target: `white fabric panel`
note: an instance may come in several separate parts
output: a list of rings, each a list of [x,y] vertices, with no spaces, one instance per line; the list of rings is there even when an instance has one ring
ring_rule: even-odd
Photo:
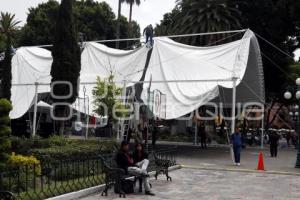
[[[242,39],[237,41],[221,45],[209,47],[197,47],[181,44],[167,38],[156,38],[154,44],[153,51],[145,78],[145,81],[192,80],[210,80],[231,79],[235,77],[239,78],[237,85],[240,83],[244,76],[247,66],[250,47],[251,38],[256,36],[249,29]],[[213,99],[219,95],[219,85],[228,88],[232,88],[232,82],[223,82],[218,81],[214,82],[192,82],[152,83],[150,87],[150,91],[157,90],[166,95],[166,119],[172,119],[181,117],[189,113]],[[143,102],[147,102],[149,83],[144,83],[142,96]]]
[[[36,82],[49,84],[49,85],[38,85],[38,93],[50,92],[50,82],[51,80],[50,73],[51,65],[52,61],[51,52],[47,50],[35,47],[20,47],[17,51],[12,60],[12,84],[13,84],[11,91],[12,93],[11,99],[12,101],[13,109],[10,113],[10,118],[14,119],[18,118],[24,115],[32,105],[35,93],[35,86],[33,85],[19,86],[21,85],[14,85],[15,84],[33,84]]]
[[[145,66],[147,55],[149,49],[144,46],[135,50],[120,50],[114,49],[98,43],[92,42],[87,42],[82,55],[82,61],[81,59],[82,66],[81,77],[81,81],[89,81],[96,80],[97,75],[103,78],[107,78],[112,73],[114,76],[114,81],[121,87],[123,87],[123,82],[126,78],[127,81],[139,81],[142,75]],[[133,83],[127,82],[127,87]]]
[[[126,87],[134,85],[133,83],[128,81],[139,81],[143,73],[149,49],[144,46],[135,50],[121,50],[110,48],[104,45],[98,43],[92,42],[87,42],[84,50],[82,53],[82,58],[81,62],[82,66],[80,79],[81,83],[92,82],[96,82],[97,77],[98,75],[101,79],[108,78],[112,73],[114,76],[114,82],[120,87],[124,87],[124,80],[126,80]],[[93,98],[92,91],[96,84],[81,84],[79,93],[80,97],[88,96],[90,104],[89,109],[89,113],[93,113],[94,108],[92,104]],[[85,87],[86,91],[84,94],[84,88]]]
[[[146,62],[148,50],[145,46],[138,49],[126,51],[113,49],[97,43],[88,42],[81,56],[82,64],[81,66],[80,83],[90,82],[88,83],[95,82],[98,75],[101,79],[108,78],[111,71],[114,75],[114,80],[120,87],[124,87],[122,81],[125,79],[133,81],[139,81],[142,75]],[[36,82],[50,84],[46,86],[40,85],[38,87],[38,93],[50,92],[50,86],[51,78],[50,73],[52,61],[51,52],[42,48],[32,47],[20,47],[17,51],[12,60],[12,84],[33,84]],[[33,103],[35,92],[35,85],[21,86],[12,86],[12,99],[13,109],[10,113],[10,118],[15,119],[21,117],[26,113]],[[93,101],[92,90],[94,88],[95,84],[80,85],[79,97],[84,98],[84,93],[88,98],[86,104],[89,102],[89,112],[91,115],[93,110],[92,101]],[[81,106],[73,104],[73,108],[77,109],[81,112],[87,111],[82,102]],[[127,87],[133,83],[127,82]],[[86,89],[86,94],[83,90],[84,86]]]

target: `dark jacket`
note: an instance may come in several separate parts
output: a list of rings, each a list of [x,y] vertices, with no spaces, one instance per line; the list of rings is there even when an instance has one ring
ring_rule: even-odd
[[[270,145],[273,146],[277,146],[280,138],[279,139],[279,135],[275,132],[271,132],[269,136]]]
[[[142,153],[140,156],[136,151],[133,155],[134,164],[135,163],[137,163],[143,161],[144,159],[148,159],[148,154],[146,152],[142,152]]]
[[[134,161],[132,157],[129,153],[125,153],[121,151],[119,151],[116,156],[116,162],[119,168],[120,168],[124,169],[126,174],[128,173],[128,167],[130,167],[134,166]]]
[[[146,35],[151,36],[149,35],[153,35],[153,28],[149,26],[148,26],[144,29],[143,34],[143,36],[146,32]]]
[[[231,135],[231,142],[234,147],[241,147],[243,143],[242,139],[243,141],[243,139],[241,134],[239,133],[235,133]]]

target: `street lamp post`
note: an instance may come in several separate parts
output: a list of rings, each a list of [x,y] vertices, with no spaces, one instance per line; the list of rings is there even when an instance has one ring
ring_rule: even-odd
[[[297,104],[299,105],[295,106],[296,111],[293,115],[297,118],[295,118],[297,122],[296,130],[298,135],[298,150],[296,163],[295,167],[298,168],[300,168],[300,119],[299,115],[300,111],[300,79],[299,77],[296,81],[296,87],[293,88],[295,88],[294,91],[296,91],[295,96],[297,100]],[[293,96],[294,95],[290,92],[292,91],[286,91],[284,94],[284,98],[288,100],[290,100]]]

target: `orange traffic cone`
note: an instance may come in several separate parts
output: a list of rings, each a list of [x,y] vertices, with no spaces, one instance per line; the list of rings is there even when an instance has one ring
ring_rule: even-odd
[[[257,170],[264,171],[265,170],[264,165],[264,161],[263,154],[264,153],[260,152],[258,160],[258,165]]]

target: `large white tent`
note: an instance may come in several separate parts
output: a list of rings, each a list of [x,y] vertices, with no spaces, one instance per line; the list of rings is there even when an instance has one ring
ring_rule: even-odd
[[[222,45],[207,47],[195,47],[176,43],[172,39],[156,37],[149,65],[147,61],[149,49],[144,46],[135,50],[126,51],[109,48],[104,45],[92,42],[85,43],[85,48],[82,54],[82,68],[80,76],[80,97],[88,96],[91,103],[92,99],[92,89],[98,75],[102,79],[108,77],[112,71],[116,83],[122,86],[125,79],[125,85],[129,86],[136,82],[140,81],[145,68],[147,69],[144,80],[147,81],[152,81],[150,91],[158,90],[166,95],[167,102],[166,119],[173,119],[184,115],[196,109],[202,105],[218,96],[220,87],[233,88],[233,78],[237,78],[235,84],[239,85],[247,75],[247,70],[251,75],[252,79],[256,79],[260,86],[262,86],[258,95],[264,99],[263,84],[263,75],[259,47],[255,35],[248,29],[242,39],[237,41]],[[18,118],[25,114],[34,102],[35,92],[36,88],[38,93],[50,92],[50,83],[51,79],[50,72],[52,60],[51,52],[42,48],[34,47],[22,47],[17,50],[16,54],[13,58],[12,65],[13,79],[12,96],[13,110],[10,114],[11,118]],[[147,102],[147,94],[150,84],[149,82],[144,82],[142,99]],[[40,83],[37,87],[33,84],[36,82]],[[92,113],[92,105],[90,109],[89,113]],[[250,97],[254,94],[248,94]]]
[[[37,88],[37,93],[41,93],[50,92],[50,84],[51,78],[50,74],[51,66],[52,61],[51,52],[42,48],[32,47],[20,47],[17,51],[12,60],[12,87],[11,91],[12,95],[11,98],[13,109],[10,113],[10,118],[14,119],[22,117],[29,109],[33,103],[33,102]],[[39,83],[39,85],[36,89],[35,82]]]
[[[167,38],[156,38],[155,40],[152,54],[145,78],[144,88],[142,98],[146,103],[148,99],[148,92],[149,86],[151,91],[157,90],[166,95],[166,119],[175,119],[185,115],[195,110],[199,107],[209,102],[218,96],[220,87],[231,88],[238,86],[244,78],[246,70],[256,72],[252,75],[260,85],[263,85],[263,76],[261,58],[260,52],[257,40],[253,32],[248,29],[242,39],[232,42],[226,44],[208,47],[197,47],[181,44]],[[254,88],[256,94],[250,93],[248,96],[258,95],[261,99],[264,99],[264,94],[263,87]]]
[[[85,44],[86,46],[82,54],[82,63],[80,77],[80,86],[79,97],[82,98],[88,97],[90,103],[92,100],[92,90],[95,85],[97,76],[103,79],[109,77],[111,73],[114,75],[114,81],[121,86],[123,86],[123,80],[128,79],[128,78],[133,81],[139,81],[146,63],[148,49],[146,47],[142,47],[135,50],[130,50],[126,51],[109,48],[104,45],[91,42]],[[15,119],[24,115],[34,103],[35,93],[43,93],[50,92],[50,88],[51,78],[50,73],[52,61],[51,52],[45,49],[36,47],[20,47],[17,51],[12,60],[12,98],[13,109],[10,114],[11,119]],[[83,104],[77,103],[74,107],[80,111],[92,114],[93,107],[89,105],[89,111],[87,111]],[[127,85],[131,85],[128,81]],[[38,82],[38,86],[34,84]]]

